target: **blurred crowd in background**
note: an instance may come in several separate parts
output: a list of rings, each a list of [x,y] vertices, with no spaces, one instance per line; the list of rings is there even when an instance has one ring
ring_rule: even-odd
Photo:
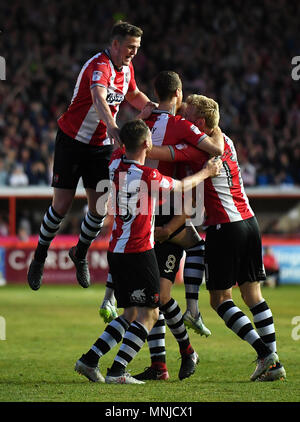
[[[219,102],[221,113],[220,127],[235,142],[245,186],[262,186],[266,185],[289,186],[300,185],[300,82],[292,79],[292,58],[300,55],[299,0],[223,0],[201,1],[121,0],[59,1],[13,0],[0,3],[1,28],[0,53],[6,60],[6,81],[0,81],[0,186],[50,185],[51,179],[54,145],[57,127],[57,119],[66,109],[71,99],[76,79],[84,62],[107,46],[110,30],[115,21],[122,19],[141,27],[144,32],[141,47],[134,61],[136,77],[139,88],[155,100],[152,83],[159,70],[173,70],[179,73],[183,81],[184,95],[199,93],[212,97]],[[121,107],[119,123],[131,118],[135,113],[127,103]]]

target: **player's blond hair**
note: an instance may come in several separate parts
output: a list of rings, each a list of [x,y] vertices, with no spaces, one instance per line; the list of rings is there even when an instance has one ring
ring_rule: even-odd
[[[211,98],[209,98],[203,95],[192,94],[187,97],[186,102],[189,105],[193,106],[196,112],[197,118],[204,118],[208,128],[212,129],[218,126],[220,118],[219,107],[218,103]]]

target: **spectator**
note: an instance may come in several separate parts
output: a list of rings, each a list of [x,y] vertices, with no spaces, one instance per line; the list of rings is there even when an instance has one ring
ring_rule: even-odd
[[[8,228],[8,224],[5,217],[4,216],[0,214],[0,236],[8,236],[8,232],[9,232]]]
[[[271,286],[279,286],[280,282],[280,269],[278,261],[275,256],[271,248],[267,246],[264,249],[263,261],[266,273],[267,278],[265,282],[264,281],[264,285]]]
[[[7,171],[5,161],[3,157],[1,155],[0,158],[0,186],[4,186],[7,185],[8,172]]]
[[[233,140],[238,139],[245,142],[247,152],[244,173],[248,184],[252,186],[255,176],[255,185],[276,184],[300,185],[300,108],[299,81],[293,81],[291,74],[291,57],[299,55],[300,37],[298,27],[300,5],[297,0],[244,0],[232,0],[229,7],[227,0],[207,2],[173,0],[171,9],[159,0],[121,1],[104,0],[87,5],[79,0],[73,0],[71,11],[68,2],[43,2],[13,0],[0,3],[0,14],[4,17],[5,27],[0,39],[0,46],[7,55],[7,75],[13,75],[0,85],[0,153],[5,154],[5,166],[9,169],[25,146],[30,150],[30,157],[33,162],[42,160],[46,163],[53,154],[54,139],[56,134],[56,120],[67,108],[73,89],[73,83],[86,57],[99,51],[106,41],[105,36],[115,20],[121,18],[143,28],[144,32],[141,50],[134,61],[140,89],[152,98],[151,79],[161,70],[171,69],[181,74],[186,95],[196,91],[213,98],[220,103],[222,128]],[[132,117],[133,110],[126,104],[119,114],[120,123]],[[38,178],[28,183],[40,183]]]
[[[47,169],[43,161],[40,160],[38,161],[33,162],[27,174],[29,178],[29,184],[34,185],[48,185],[48,174]]]
[[[29,238],[29,235],[26,229],[22,227],[20,227],[18,231],[17,235],[20,241],[21,240],[23,242],[28,242]]]
[[[24,171],[24,169],[22,165],[20,164],[16,164],[14,167],[12,172],[10,176],[9,177],[9,185],[13,187],[17,187],[26,186],[29,184],[29,180],[28,177]]]

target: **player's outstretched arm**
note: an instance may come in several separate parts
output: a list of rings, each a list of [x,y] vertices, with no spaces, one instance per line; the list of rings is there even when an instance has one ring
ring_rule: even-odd
[[[136,90],[127,93],[125,97],[126,99],[130,104],[132,106],[138,110],[142,111],[145,107],[152,107],[149,115],[150,115],[152,110],[157,106],[157,104],[152,102],[147,96],[147,95],[142,92],[137,88]],[[140,118],[145,118],[143,117],[137,117]]]
[[[174,155],[174,149],[170,146],[168,145],[164,145],[166,146],[152,146],[151,150],[147,152],[147,158],[155,160],[165,161],[170,162],[170,161],[174,161],[175,156]]]

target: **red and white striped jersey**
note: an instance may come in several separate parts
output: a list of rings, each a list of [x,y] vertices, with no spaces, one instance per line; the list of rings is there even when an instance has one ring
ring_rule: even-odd
[[[127,160],[121,148],[113,153],[111,161],[109,165],[110,179],[112,182],[112,205],[114,212],[114,221],[108,251],[116,253],[135,253],[147,251],[154,247],[154,238],[155,206],[159,193],[163,191],[171,191],[175,188],[176,181],[170,177],[164,176],[157,170],[142,165],[135,161]]]
[[[224,152],[221,158],[223,164],[220,175],[213,178],[207,178],[204,182],[204,202],[206,214],[206,218],[203,224],[205,226],[214,225],[243,220],[253,217],[254,213],[249,204],[249,201],[244,189],[243,181],[241,175],[236,152],[233,142],[229,137],[224,134]],[[182,161],[182,163],[178,163],[178,178],[182,178],[191,173],[198,172],[209,158],[208,154],[186,144],[181,144],[174,147],[174,151],[175,161]]]
[[[154,110],[149,118],[144,121],[151,130],[152,138],[152,142],[154,146],[171,145],[175,145],[184,142],[196,146],[207,136],[204,132],[202,132],[192,123],[186,120],[179,115],[173,116],[170,112],[159,110]],[[156,160],[152,160],[147,158],[145,164],[149,167],[156,168],[163,174],[174,178],[176,171],[176,162],[167,162]]]
[[[112,141],[107,137],[106,126],[100,119],[96,109],[93,104],[91,93],[91,88],[97,85],[107,88],[107,96],[106,100],[115,119],[120,105],[123,101],[127,92],[136,90],[136,84],[134,76],[134,71],[132,63],[128,66],[124,66],[120,69],[116,68],[110,58],[108,50],[106,50],[97,54],[88,60],[82,68],[77,79],[71,102],[67,110],[58,120],[58,124],[62,131],[72,138],[84,143],[99,146],[112,144]]]

